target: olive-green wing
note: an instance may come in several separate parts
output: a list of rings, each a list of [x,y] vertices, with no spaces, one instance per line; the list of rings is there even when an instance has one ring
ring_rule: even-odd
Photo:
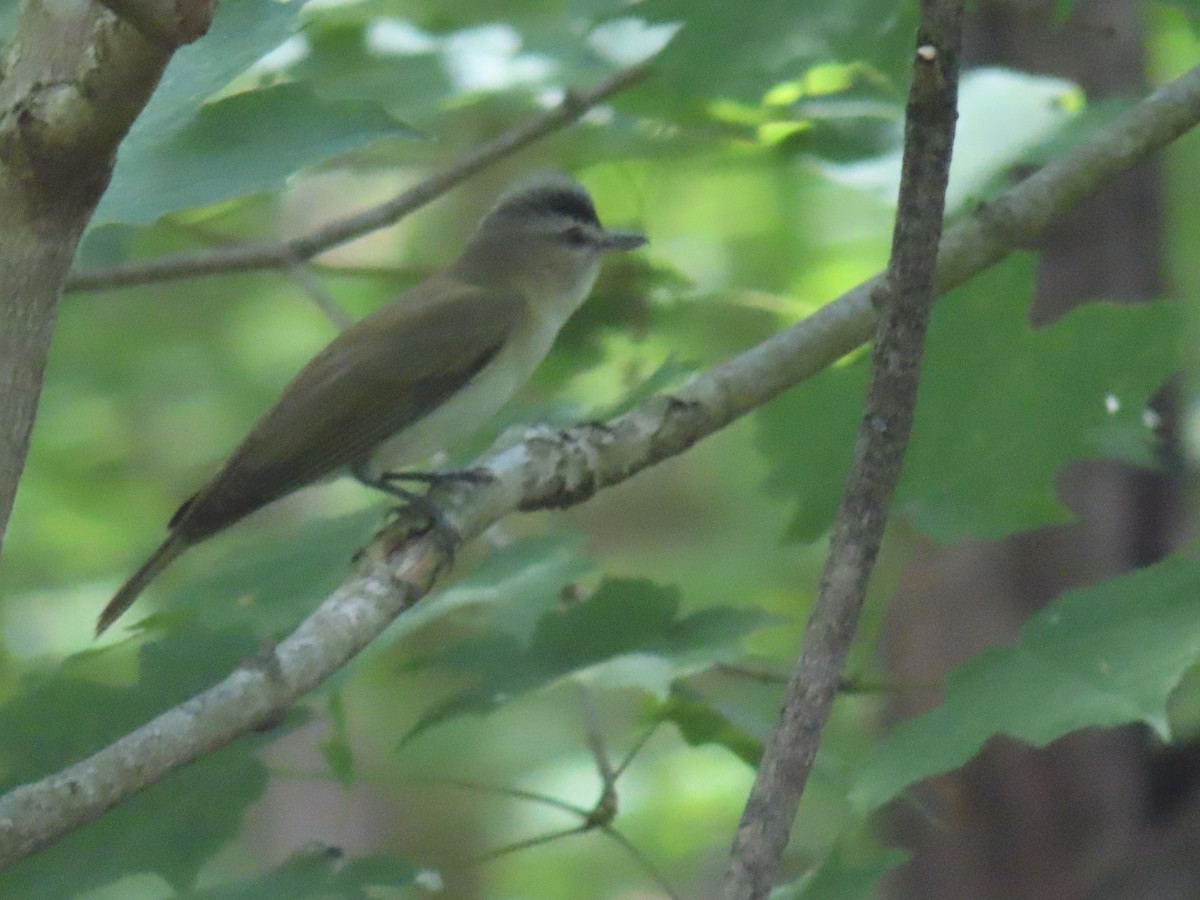
[[[377,445],[438,407],[487,365],[526,316],[527,308],[522,296],[436,278],[419,285],[398,300],[348,328],[313,359],[286,388],[278,403],[261,418],[219,473],[177,512],[170,525],[193,541],[201,540],[278,498],[366,458]]]

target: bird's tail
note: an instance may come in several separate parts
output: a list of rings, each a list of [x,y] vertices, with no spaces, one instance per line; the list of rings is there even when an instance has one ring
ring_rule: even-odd
[[[149,558],[124,584],[117,592],[102,611],[97,621],[95,632],[96,636],[100,635],[120,617],[155,577],[188,548],[191,542],[178,531],[173,531]]]

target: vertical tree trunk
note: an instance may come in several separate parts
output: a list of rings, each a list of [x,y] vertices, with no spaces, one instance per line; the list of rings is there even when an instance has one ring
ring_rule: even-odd
[[[79,240],[109,180],[118,145],[149,98],[174,50],[206,33],[216,0],[108,0],[109,7],[87,0],[25,0],[0,69],[0,413],[0,546],[4,535],[27,452],[61,288]]]

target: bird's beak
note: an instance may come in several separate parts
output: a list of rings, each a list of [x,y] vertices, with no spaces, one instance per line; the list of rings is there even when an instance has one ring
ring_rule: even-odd
[[[630,231],[612,230],[604,230],[601,236],[599,244],[601,250],[608,252],[633,250],[647,243],[647,238],[642,234]]]

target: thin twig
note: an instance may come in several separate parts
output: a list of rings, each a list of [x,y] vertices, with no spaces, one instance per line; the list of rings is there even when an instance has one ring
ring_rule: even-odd
[[[585,821],[581,825],[544,834],[507,844],[476,857],[471,861],[477,864],[485,863],[500,857],[549,843],[563,838],[586,833],[596,827]]]
[[[644,855],[631,840],[615,828],[609,826],[601,829],[602,833],[620,845],[650,876],[667,895],[672,900],[683,900],[682,896],[676,892],[668,881]]]
[[[469,780],[447,779],[411,779],[412,783],[449,786],[461,789],[504,796],[550,807],[573,814],[584,820],[591,814],[590,810],[549,795],[518,788],[490,785]]]
[[[614,779],[619,779],[636,757],[641,750],[661,725],[664,721],[660,719],[652,723],[635,742],[615,769],[613,773]]]
[[[289,273],[297,283],[313,300],[318,307],[339,331],[344,330],[352,324],[354,320],[342,307],[311,270],[309,264],[300,260],[293,260],[288,267]]]
[[[596,710],[589,687],[581,682],[577,686],[584,718],[586,742],[595,762],[602,786],[600,796],[585,822],[591,828],[608,826],[615,819],[619,805],[619,798],[616,787],[617,776],[614,771],[605,748]]]
[[[839,685],[839,692],[849,695],[884,694],[894,694],[910,692],[927,692],[943,690],[944,684],[937,682],[927,682],[904,680],[872,680],[856,676],[850,676],[842,679]]]
[[[912,691],[926,691],[939,690],[943,687],[940,683],[904,681],[874,681],[857,676],[846,676],[839,681],[838,692],[845,694],[876,694]],[[789,680],[789,676],[777,671],[737,664],[719,663],[713,667],[715,671],[733,677],[745,679],[766,684],[786,684]]]
[[[598,773],[606,787],[615,782],[616,776],[604,745],[597,712],[590,690],[586,684],[579,683],[577,687],[584,718],[587,744],[597,766]]]
[[[724,887],[725,900],[764,900],[771,891],[846,663],[911,432],[926,330],[936,292],[935,279],[957,110],[958,71],[963,0],[922,0],[912,83],[907,104],[903,164],[892,252],[886,276],[873,293],[878,320],[866,406],[855,446],[854,457],[834,523],[818,595],[805,629],[800,655],[786,691],[780,719],[769,738],[734,841]]]
[[[427,277],[430,273],[430,267],[426,266],[419,267],[379,263],[369,264],[361,263],[328,263],[317,258],[306,263],[310,269],[332,277],[347,278],[368,278],[372,279],[389,278],[415,283]]]
[[[584,810],[550,797],[514,789],[489,789],[495,792],[537,802],[576,814],[583,820],[579,826],[548,833],[508,844],[484,854],[475,861],[481,863],[563,838],[598,830],[625,850],[673,900],[682,900],[666,879],[629,839],[612,825],[618,809],[616,782],[657,727],[657,723],[645,731],[618,767],[613,768],[604,744],[595,703],[587,684],[577,684],[584,719],[586,740],[602,782],[601,794],[592,810]]]
[[[478,172],[579,119],[586,111],[647,78],[652,62],[648,61],[623,69],[586,91],[567,91],[562,101],[554,108],[470,152],[449,167],[379,205],[328,223],[308,234],[281,241],[245,243],[197,253],[171,254],[151,261],[77,272],[68,277],[65,291],[90,291],[227,273],[267,269],[285,269],[298,261],[303,262],[363,235],[391,225],[454,188]]]
[[[785,673],[774,670],[733,663],[718,663],[714,666],[714,670],[722,674],[768,684],[783,684],[788,681],[788,677]]]
[[[586,741],[595,762],[602,781],[601,795],[592,810],[586,810],[554,798],[517,789],[478,787],[483,790],[536,802],[575,814],[583,820],[579,826],[542,835],[509,844],[478,857],[477,862],[483,862],[559,839],[594,830],[598,830],[616,843],[634,859],[672,900],[682,900],[664,876],[629,839],[611,824],[617,812],[616,782],[658,726],[659,722],[646,729],[617,767],[613,768],[604,744],[595,703],[589,688],[579,683],[578,690],[584,718]],[[456,782],[463,787],[471,783]]]
[[[682,896],[676,892],[664,875],[658,870],[627,836],[611,826],[603,826],[586,820],[581,825],[546,833],[501,846],[474,858],[472,862],[476,864],[483,864],[499,858],[566,838],[577,836],[596,830],[614,842],[628,854],[672,900],[682,900]]]

